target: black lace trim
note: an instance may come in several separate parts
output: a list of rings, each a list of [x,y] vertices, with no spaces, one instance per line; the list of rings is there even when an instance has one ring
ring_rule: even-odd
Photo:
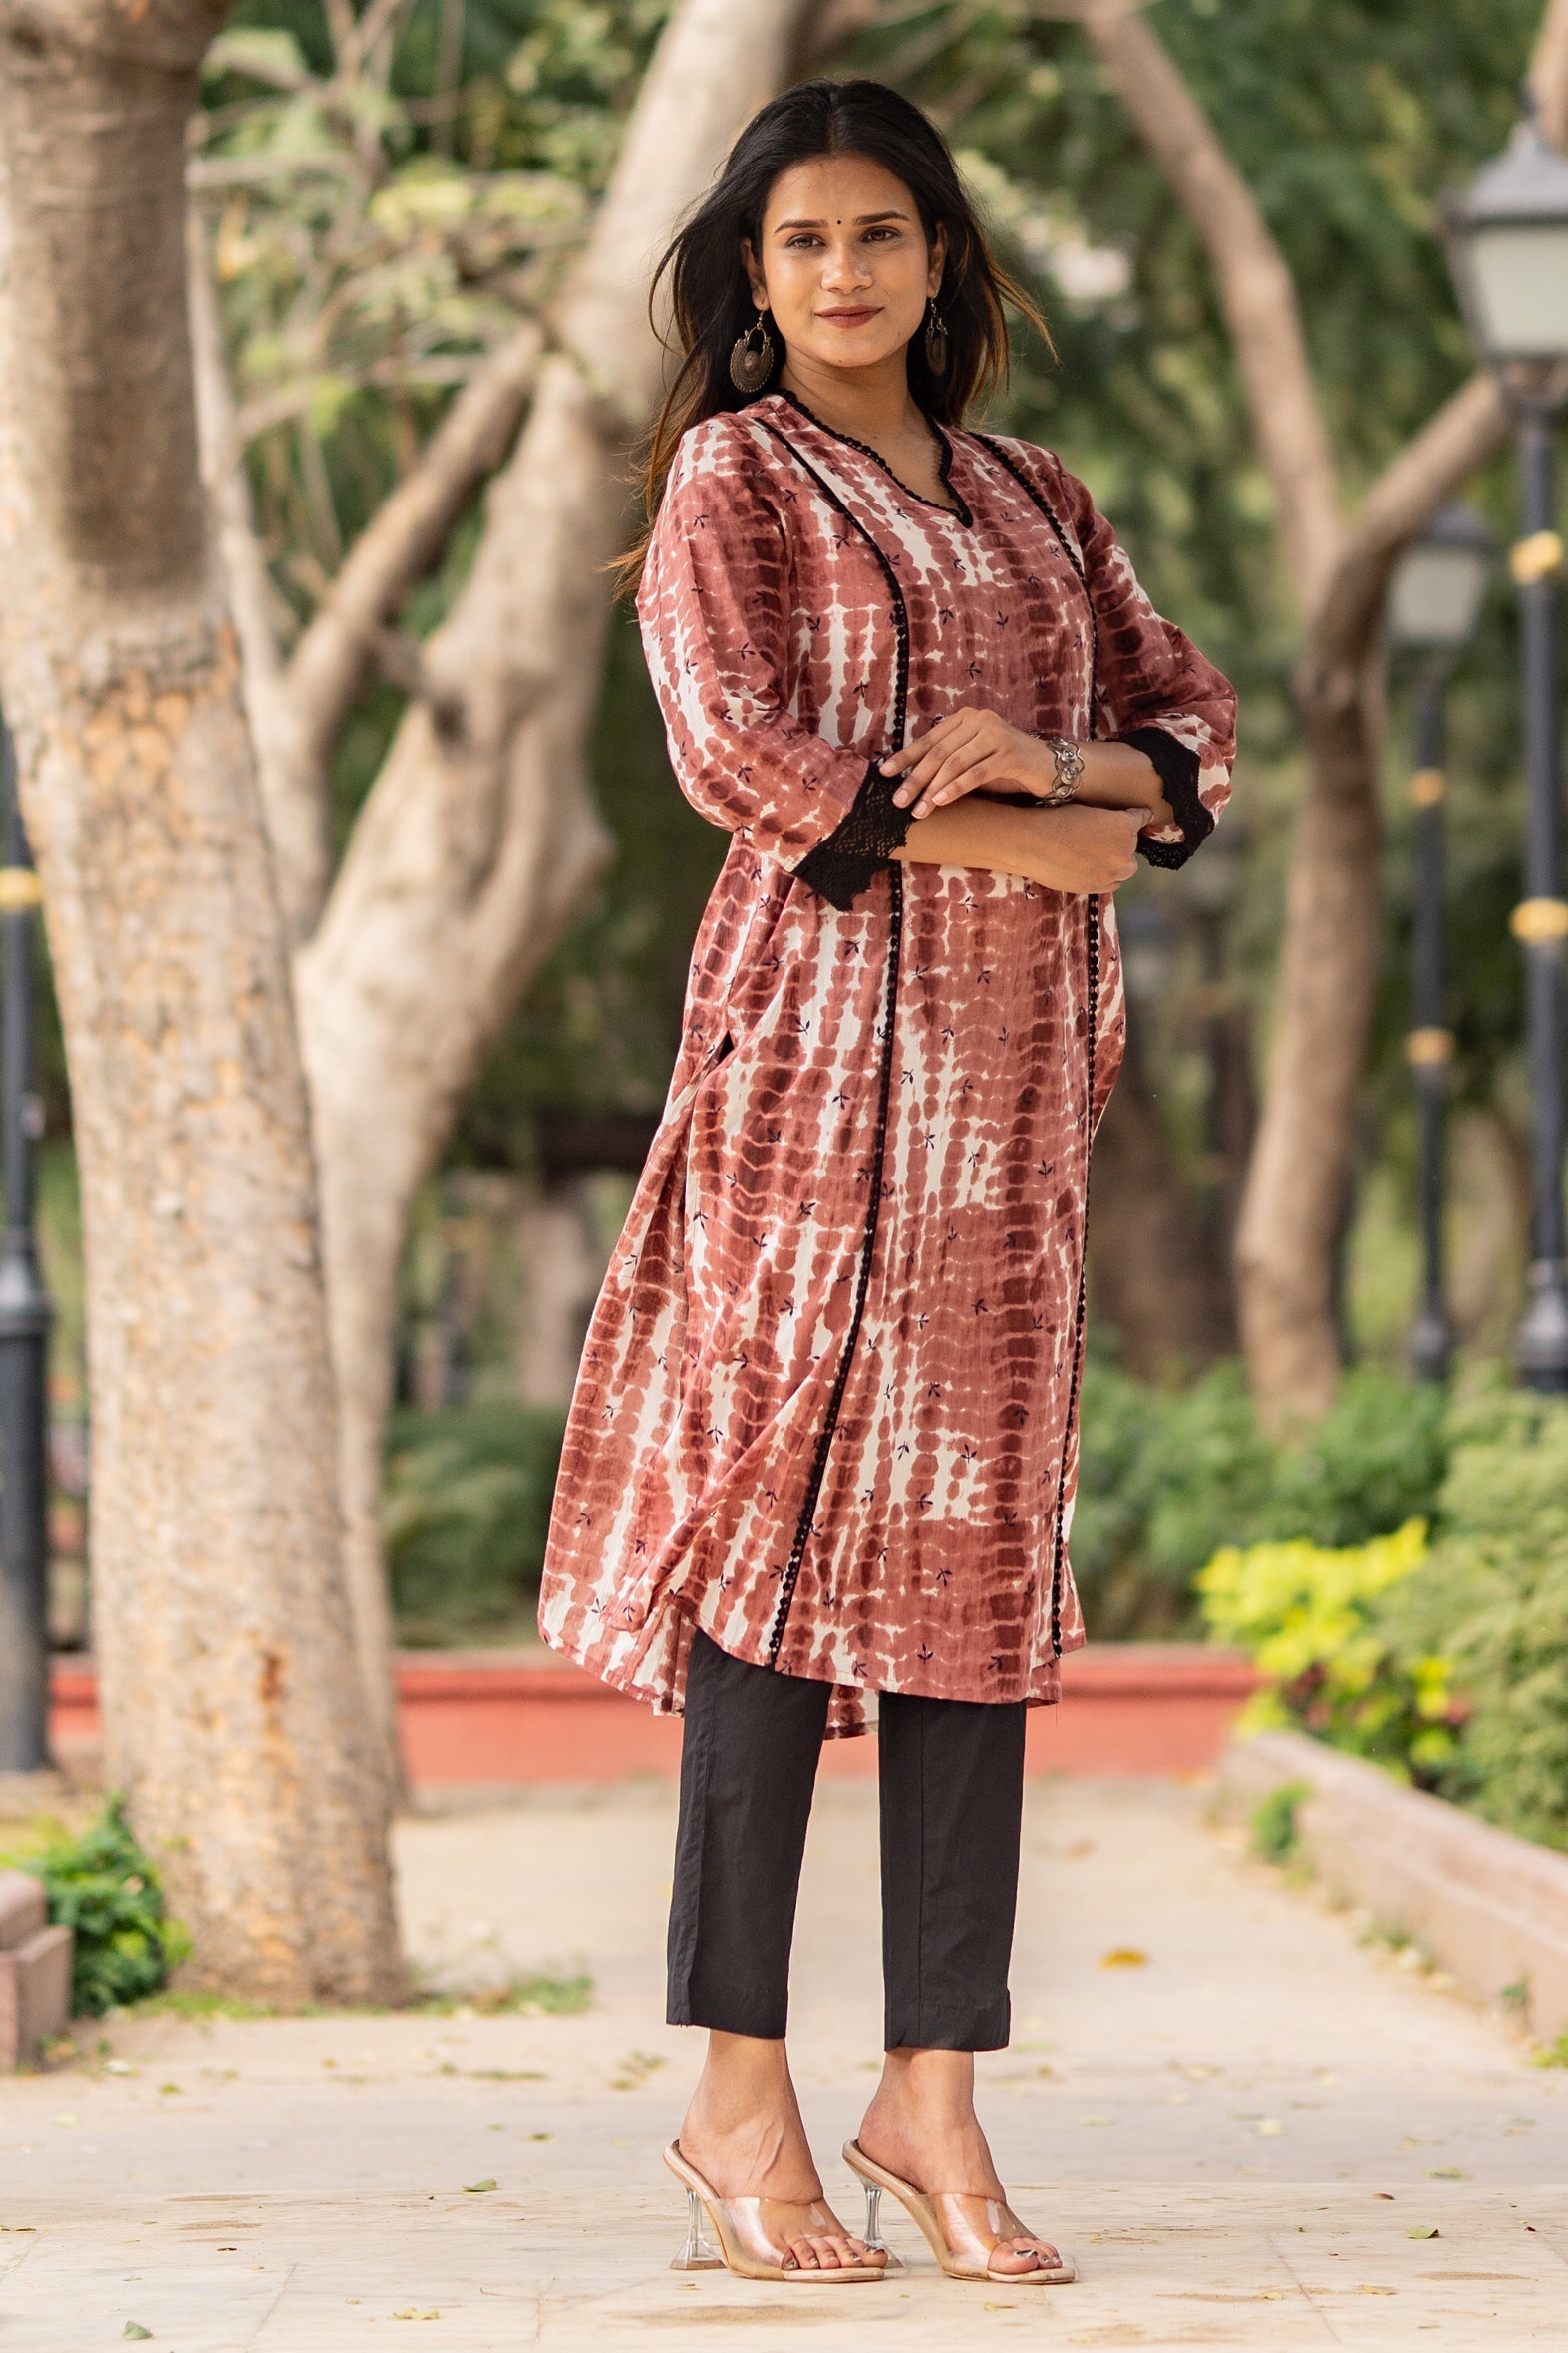
[[[939,480],[953,504],[928,498],[903,481],[879,452],[854,437],[829,426],[793,393],[778,388],[770,395],[788,404],[823,434],[855,450],[873,464],[908,497],[917,503],[948,514],[968,528],[973,528],[973,514],[963,497],[952,485],[950,479],[954,453],[950,437],[934,418],[925,417],[939,444]]]
[[[888,866],[906,839],[911,821],[911,810],[898,807],[891,799],[899,780],[883,775],[878,760],[870,763],[853,806],[834,831],[795,867],[795,875],[841,911],[847,910],[877,872]]]
[[[1158,773],[1164,798],[1169,805],[1182,834],[1181,842],[1163,842],[1140,838],[1136,850],[1153,866],[1172,870],[1183,865],[1214,829],[1215,820],[1199,799],[1200,756],[1163,730],[1152,726],[1127,730],[1113,739],[1143,752]]]

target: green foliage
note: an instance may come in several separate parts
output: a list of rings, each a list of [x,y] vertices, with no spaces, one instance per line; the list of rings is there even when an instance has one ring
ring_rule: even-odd
[[[1196,1572],[1222,1547],[1297,1538],[1328,1547],[1365,1543],[1432,1511],[1445,1467],[1441,1392],[1362,1367],[1347,1377],[1333,1412],[1298,1441],[1274,1441],[1259,1428],[1238,1363],[1220,1364],[1179,1392],[1157,1390],[1093,1357],[1085,1371],[1080,1493],[1073,1525],[1072,1556],[1095,1634],[1166,1631],[1181,1623]]]
[[[402,1639],[415,1644],[439,1644],[519,1627],[540,1571],[564,1425],[561,1412],[486,1400],[432,1412],[405,1411],[394,1421],[387,1477],[386,1527],[394,1603]]]
[[[1378,1760],[1401,1772],[1430,1777],[1448,1761],[1454,1749],[1450,1663],[1440,1652],[1396,1660],[1376,1615],[1380,1597],[1421,1569],[1427,1558],[1426,1523],[1413,1518],[1395,1533],[1356,1547],[1328,1548],[1300,1540],[1221,1549],[1196,1580],[1206,1623],[1215,1639],[1244,1647],[1268,1681],[1243,1712],[1241,1731],[1293,1726],[1318,1734],[1339,1748]]]
[[[1436,1778],[1439,1789],[1504,1827],[1551,1846],[1568,1849],[1568,1405],[1519,1392],[1494,1391],[1454,1411],[1450,1468],[1440,1497],[1440,1539],[1420,1577],[1388,1598],[1378,1613],[1379,1630],[1402,1670],[1441,1646],[1465,1710],[1461,1738]]]
[[[1252,1812],[1249,1822],[1250,1841],[1254,1853],[1261,1859],[1278,1864],[1288,1861],[1295,1852],[1298,1839],[1298,1817],[1300,1806],[1311,1794],[1311,1783],[1298,1779],[1283,1784],[1267,1794]]]
[[[169,1917],[159,1875],[137,1842],[125,1816],[123,1800],[115,1796],[92,1825],[76,1834],[54,1825],[34,1849],[5,1858],[8,1865],[29,1871],[46,1885],[51,1922],[70,1926],[74,1932],[73,2014],[100,2015],[157,1992],[190,1949],[187,1934]]]

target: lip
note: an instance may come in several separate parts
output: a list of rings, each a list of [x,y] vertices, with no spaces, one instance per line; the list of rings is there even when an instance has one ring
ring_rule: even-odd
[[[880,314],[881,305],[843,307],[831,310],[824,310],[816,314],[822,320],[845,327],[851,327],[866,323]]]

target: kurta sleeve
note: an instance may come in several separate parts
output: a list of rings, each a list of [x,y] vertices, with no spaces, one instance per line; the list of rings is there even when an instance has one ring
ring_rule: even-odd
[[[1013,454],[1026,456],[1030,478],[1077,546],[1096,619],[1098,707],[1095,732],[1099,739],[1127,742],[1145,753],[1156,770],[1176,825],[1139,839],[1138,849],[1154,866],[1183,865],[1212,831],[1229,798],[1235,749],[1236,696],[1229,682],[1175,625],[1159,617],[1139,585],[1129,559],[1085,486],[1048,453],[1014,443]]]
[[[739,421],[726,415],[694,430],[682,443],[660,504],[637,600],[643,645],[679,787],[702,815],[778,861],[842,908],[901,844],[911,820],[891,802],[894,785],[862,751],[834,747],[791,713],[788,699],[789,638],[795,601],[787,523],[771,475]]]

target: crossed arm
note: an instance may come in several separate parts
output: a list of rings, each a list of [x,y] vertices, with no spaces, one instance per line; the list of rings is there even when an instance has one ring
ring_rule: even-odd
[[[883,773],[900,779],[893,801],[914,812],[898,860],[978,867],[1015,874],[1070,894],[1107,893],[1132,876],[1138,832],[1173,822],[1155,770],[1145,754],[1129,744],[1082,744],[1084,766],[1073,802],[1054,808],[1024,808],[987,796],[1020,793],[1049,794],[1055,782],[1055,762],[1048,745],[988,712],[965,708],[950,715],[909,746],[881,762]]]

